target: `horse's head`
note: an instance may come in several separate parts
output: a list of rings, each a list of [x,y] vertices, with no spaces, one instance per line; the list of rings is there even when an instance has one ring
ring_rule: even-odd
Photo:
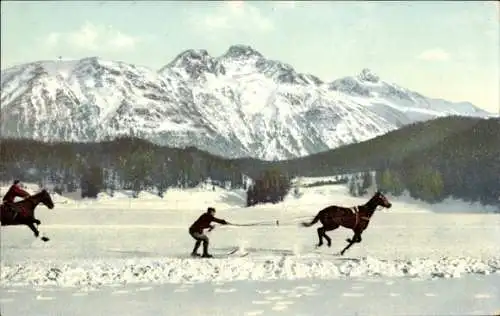
[[[43,189],[40,193],[40,202],[42,203],[50,209],[52,209],[54,208],[54,204],[52,199],[50,195],[46,189]]]
[[[372,199],[373,199],[377,206],[381,206],[387,208],[391,208],[392,206],[392,205],[384,195],[379,191],[377,191],[374,195]]]

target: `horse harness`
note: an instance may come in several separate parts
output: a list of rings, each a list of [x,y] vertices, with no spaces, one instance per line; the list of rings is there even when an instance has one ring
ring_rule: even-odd
[[[355,207],[350,208],[351,210],[355,215],[355,224],[353,228],[354,229],[356,229],[358,226],[361,220],[364,220],[368,222],[370,221],[370,217],[366,216],[362,216],[360,215],[358,206],[353,206]]]

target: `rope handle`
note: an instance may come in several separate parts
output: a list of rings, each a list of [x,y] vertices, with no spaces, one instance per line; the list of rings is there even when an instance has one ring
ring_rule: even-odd
[[[261,226],[281,226],[279,225],[284,223],[280,222],[277,218],[276,220],[268,221],[264,221],[252,223],[237,224],[235,223],[228,223],[228,225],[242,227]],[[295,223],[304,219],[312,217],[310,216],[312,215],[308,216],[299,216],[291,218],[290,219],[290,223]]]
[[[260,226],[279,226],[279,220],[274,220],[276,221],[267,221],[252,223],[240,224],[232,223],[228,223],[228,225],[241,227]]]

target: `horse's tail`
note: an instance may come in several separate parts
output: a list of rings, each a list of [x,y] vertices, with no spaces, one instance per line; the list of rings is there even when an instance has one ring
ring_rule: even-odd
[[[314,217],[312,221],[308,223],[309,222],[303,222],[300,224],[304,227],[309,227],[315,224],[320,220],[321,212],[317,212],[319,213]]]

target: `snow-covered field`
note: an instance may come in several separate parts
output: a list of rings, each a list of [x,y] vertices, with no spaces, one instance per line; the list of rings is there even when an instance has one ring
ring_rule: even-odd
[[[242,208],[244,197],[243,192],[212,189],[170,190],[163,199],[144,192],[136,199],[129,199],[125,191],[112,197],[102,194],[97,201],[77,200],[56,196],[56,207],[51,211],[40,205],[35,215],[43,222],[39,229],[52,239],[47,244],[34,239],[28,227],[1,227],[1,279],[0,297],[1,315],[317,315],[449,315],[492,314],[500,311],[500,215],[491,213],[478,213],[479,206],[449,201],[433,207],[407,198],[391,199],[394,208],[377,212],[363,236],[363,242],[354,246],[342,257],[333,255],[346,245],[344,239],[351,236],[351,232],[342,228],[329,233],[333,241],[332,248],[314,249],[317,242],[316,226],[309,228],[298,227],[298,222],[307,220],[328,204],[350,205],[361,204],[368,199],[348,197],[344,186],[323,186],[301,190],[300,199],[290,196],[281,204]],[[243,227],[219,226],[209,233],[213,255],[223,254],[237,246],[240,250],[231,256],[211,259],[196,259],[188,257],[194,242],[186,230],[208,205],[217,207],[217,216],[237,224],[262,222],[262,226]],[[433,213],[434,208],[449,211],[445,214]]]

